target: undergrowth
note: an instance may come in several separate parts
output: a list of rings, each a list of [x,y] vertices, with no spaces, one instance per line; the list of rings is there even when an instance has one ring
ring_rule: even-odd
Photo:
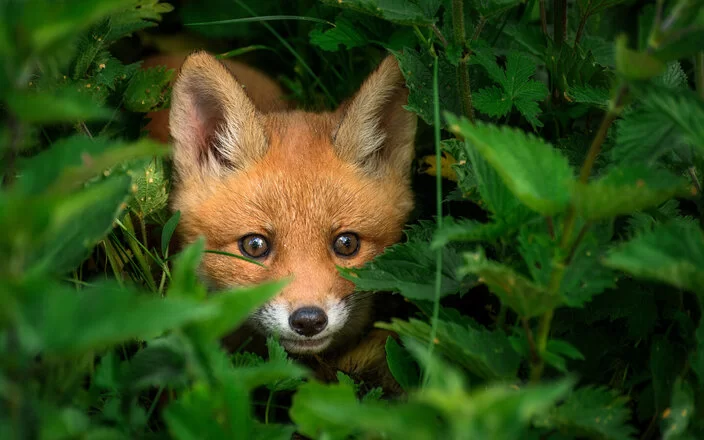
[[[296,2],[204,0],[171,5],[159,0],[0,0],[0,175],[0,438],[290,438],[294,431],[311,438],[496,439],[704,439],[704,241],[701,181],[704,153],[704,14],[701,0],[640,1],[632,0],[332,0]],[[361,290],[395,292],[413,305],[410,313],[376,325],[401,335],[386,346],[389,369],[408,395],[391,399],[341,372],[335,384],[318,383],[271,338],[268,360],[244,351],[225,353],[218,341],[282,288],[280,281],[209,295],[195,274],[205,242],[179,249],[170,242],[180,215],[167,209],[170,175],[167,148],[144,138],[145,114],[168,107],[173,71],[162,67],[140,70],[140,60],[152,53],[186,51],[197,48],[247,61],[278,77],[292,101],[306,108],[331,108],[349,96],[388,50],[397,57],[410,93],[407,108],[420,116],[415,179],[418,206],[405,238],[365,267],[340,271]]]

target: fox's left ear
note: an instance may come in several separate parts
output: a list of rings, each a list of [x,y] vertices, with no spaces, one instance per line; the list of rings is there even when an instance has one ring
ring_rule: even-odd
[[[410,167],[414,154],[414,144],[417,122],[416,115],[404,109],[408,99],[408,91],[405,85],[405,81],[394,56],[389,55],[371,75],[366,79],[357,93],[348,104],[339,110],[342,114],[340,123],[333,137],[334,148],[339,157],[360,167],[370,173],[377,174],[392,171],[406,178],[410,176]]]

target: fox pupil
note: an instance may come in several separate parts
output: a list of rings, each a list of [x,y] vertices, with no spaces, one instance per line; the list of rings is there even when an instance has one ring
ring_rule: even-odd
[[[259,258],[263,257],[267,254],[269,250],[269,246],[267,240],[260,235],[249,235],[240,240],[240,249],[243,255],[253,258]]]
[[[337,236],[333,244],[333,248],[336,254],[347,257],[354,255],[357,251],[359,247],[359,239],[357,235],[353,233],[345,233]]]

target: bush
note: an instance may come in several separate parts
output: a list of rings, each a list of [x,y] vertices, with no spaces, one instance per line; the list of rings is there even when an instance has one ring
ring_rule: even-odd
[[[294,432],[313,438],[429,438],[550,439],[704,438],[704,230],[700,176],[704,157],[704,14],[700,1],[544,0],[323,0],[319,2],[259,2],[204,0],[172,6],[159,0],[0,0],[0,151],[3,184],[0,197],[0,438],[290,438]],[[144,138],[145,114],[168,107],[173,71],[160,66],[142,70],[139,60],[155,50],[179,50],[204,46],[224,57],[242,57],[278,75],[293,100],[306,107],[331,108],[348,96],[388,50],[397,57],[410,92],[408,107],[424,121],[418,133],[417,213],[405,240],[360,269],[339,269],[362,290],[397,292],[414,306],[412,313],[376,325],[400,334],[402,345],[390,339],[386,346],[389,368],[408,395],[387,400],[380,389],[339,372],[337,384],[318,383],[270,337],[268,360],[244,351],[225,353],[218,341],[282,288],[281,281],[209,295],[195,273],[206,246],[202,240],[175,253],[170,240],[180,217],[167,209],[170,174],[167,148]]]

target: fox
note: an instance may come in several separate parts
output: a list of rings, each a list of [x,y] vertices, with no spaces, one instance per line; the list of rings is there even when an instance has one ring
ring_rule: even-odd
[[[205,253],[199,268],[199,277],[213,291],[290,277],[290,281],[279,294],[251,315],[246,324],[231,337],[235,340],[275,335],[289,354],[314,366],[317,377],[333,381],[338,370],[397,392],[399,388],[388,370],[384,347],[390,332],[371,328],[374,312],[373,295],[355,291],[354,283],[342,277],[336,267],[352,268],[364,265],[400,239],[414,203],[411,185],[411,166],[414,158],[417,117],[405,108],[409,92],[395,56],[387,55],[351,98],[332,111],[311,112],[292,107],[285,98],[283,89],[269,76],[243,63],[218,59],[203,50],[184,56],[156,56],[143,66],[164,65],[178,70],[172,89],[170,109],[150,114],[146,128],[152,138],[172,144],[173,178],[170,207],[182,214],[175,235],[185,245],[204,235],[207,248],[238,255],[260,262],[262,266],[221,254]]]

